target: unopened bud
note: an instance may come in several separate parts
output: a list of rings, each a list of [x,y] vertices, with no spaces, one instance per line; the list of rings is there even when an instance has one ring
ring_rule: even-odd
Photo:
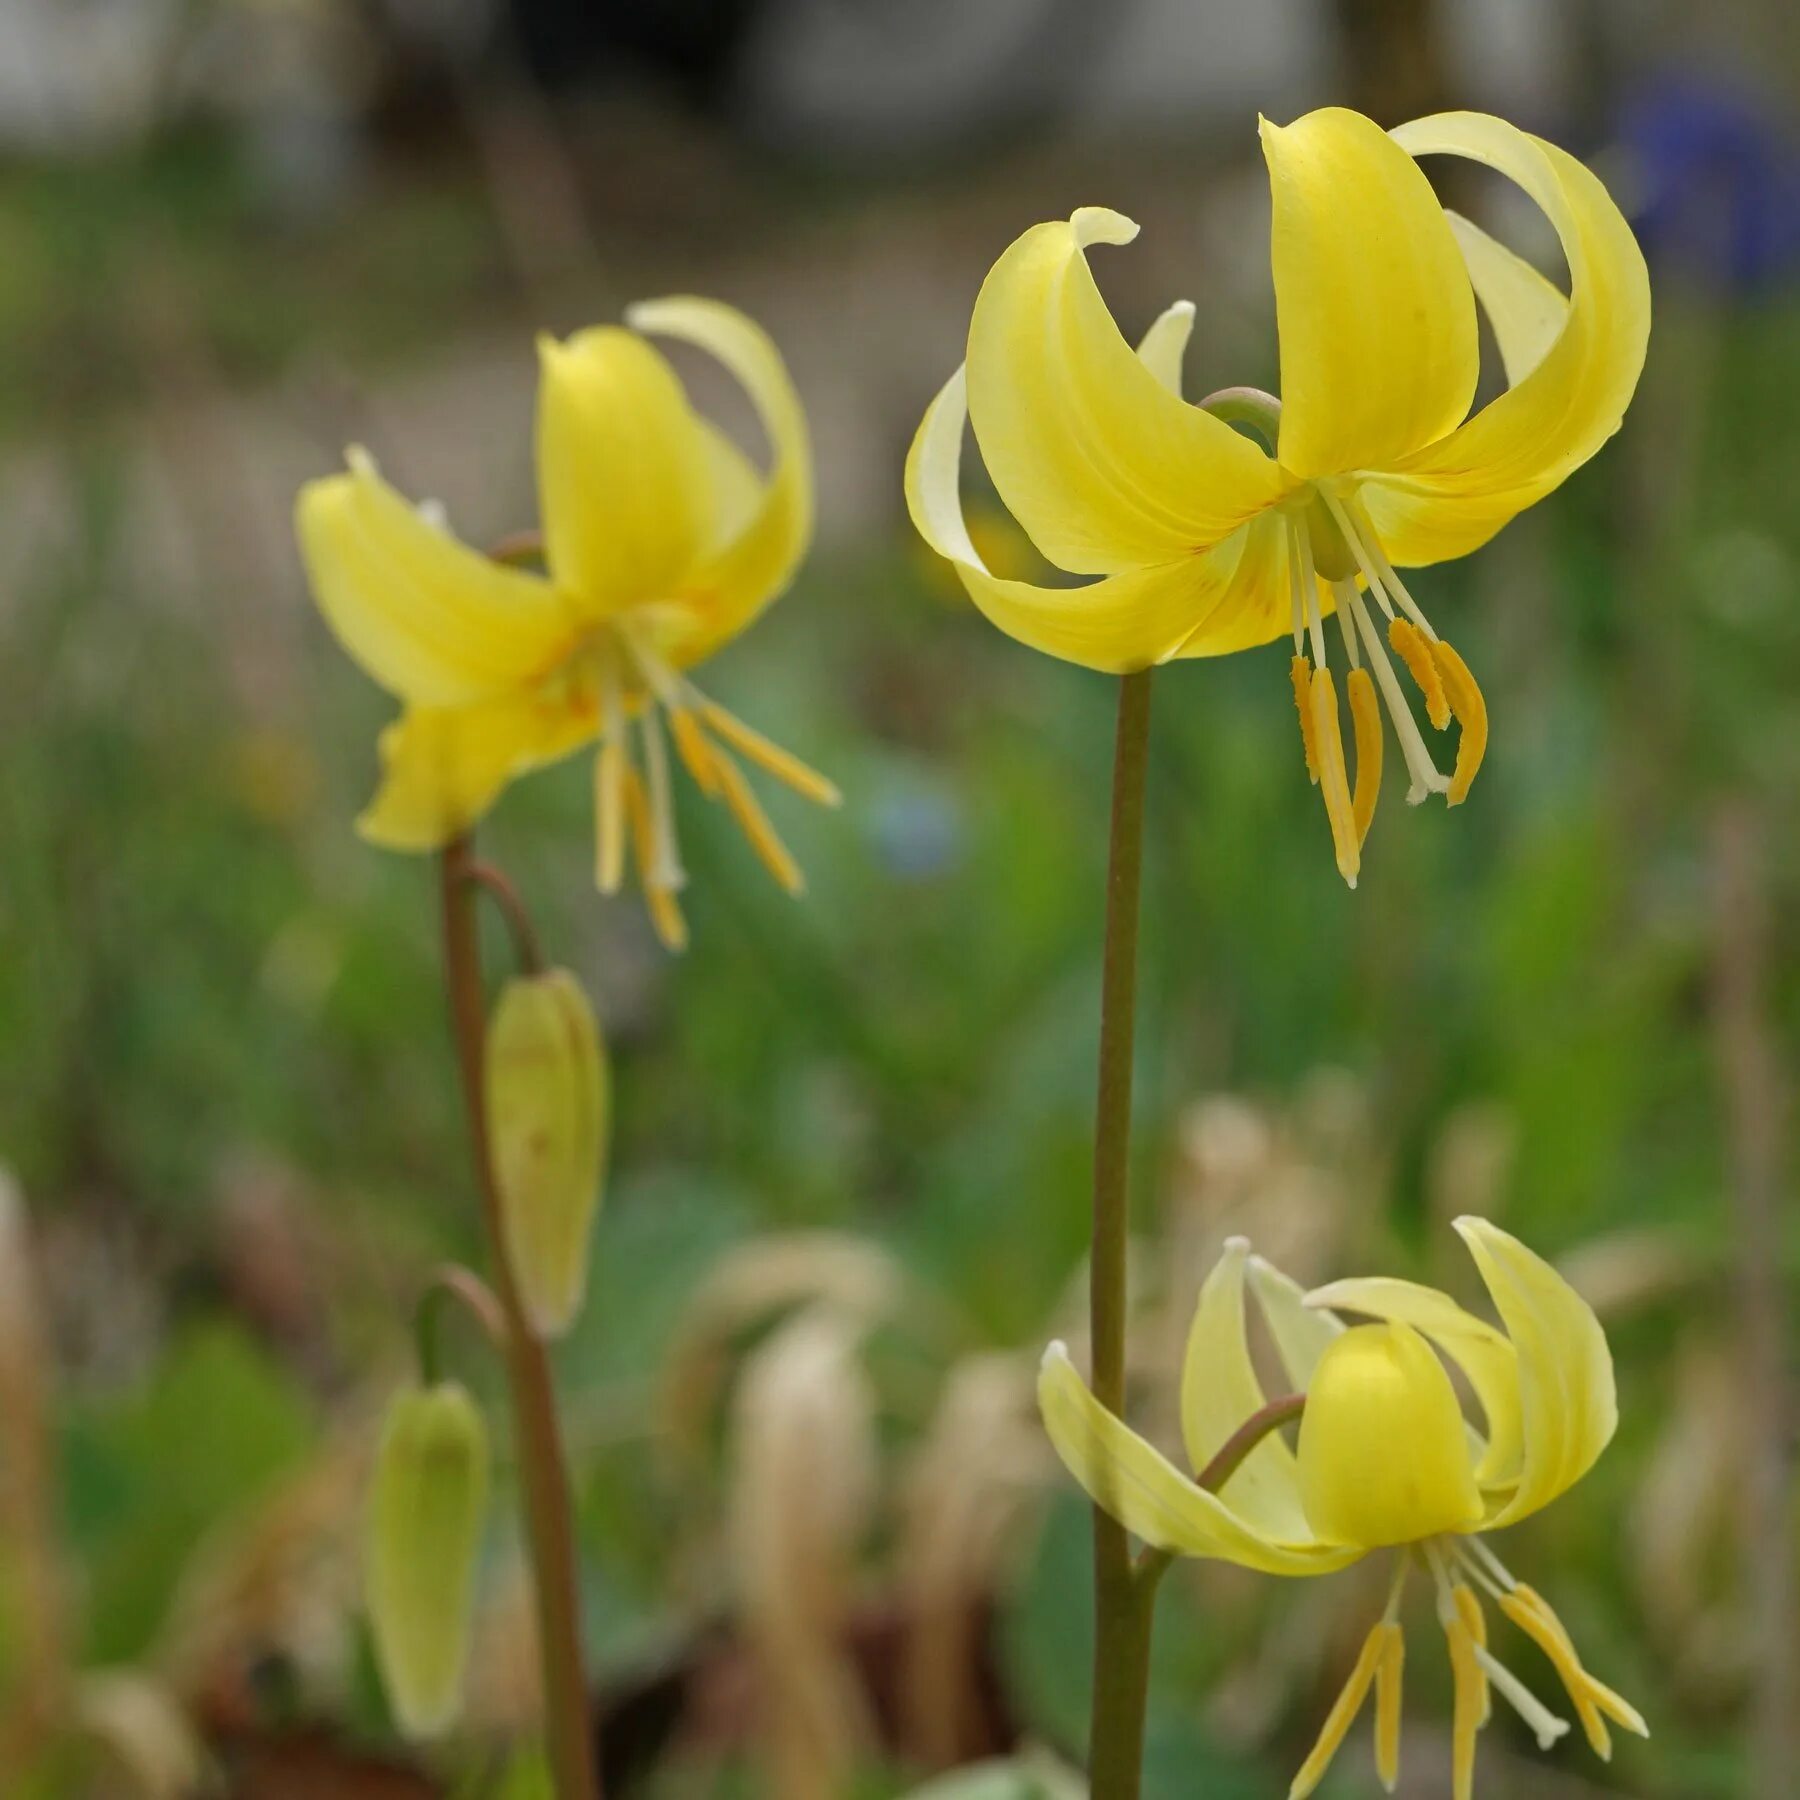
[[[507,1257],[527,1318],[540,1336],[560,1336],[578,1315],[585,1293],[590,1233],[599,1202],[610,1114],[608,1069],[595,1017],[581,985],[569,971],[557,969],[508,981],[495,1009],[486,1040],[485,1087],[489,1137],[500,1201]]]
[[[367,1600],[378,1661],[395,1718],[408,1737],[432,1738],[452,1725],[460,1708],[475,1574],[485,1516],[489,1476],[489,1446],[483,1417],[461,1384],[444,1383],[399,1394],[390,1406],[378,1451],[367,1550]]]

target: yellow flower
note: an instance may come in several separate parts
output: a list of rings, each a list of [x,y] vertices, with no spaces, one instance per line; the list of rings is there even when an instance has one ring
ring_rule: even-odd
[[[1060,1457],[1092,1498],[1156,1551],[1224,1560],[1276,1575],[1332,1573],[1376,1550],[1394,1551],[1390,1596],[1314,1749],[1293,1782],[1289,1800],[1312,1794],[1373,1686],[1378,1773],[1391,1792],[1398,1775],[1402,1640],[1398,1609],[1409,1569],[1428,1571],[1454,1675],[1454,1795],[1471,1796],[1476,1738],[1495,1690],[1517,1710],[1546,1749],[1569,1729],[1489,1650],[1483,1595],[1547,1655],[1595,1752],[1610,1756],[1608,1721],[1647,1736],[1640,1714],[1584,1668],[1561,1622],[1536,1591],[1513,1578],[1480,1534],[1513,1524],[1557,1498],[1590,1469],[1613,1434],[1618,1418],[1611,1356],[1594,1312],[1547,1263],[1493,1224],[1469,1217],[1456,1221],[1506,1329],[1487,1324],[1438,1291],[1388,1277],[1342,1281],[1308,1294],[1233,1238],[1203,1287],[1187,1344],[1180,1394],[1185,1452],[1201,1472],[1268,1403],[1250,1360],[1245,1329],[1245,1280],[1253,1287],[1287,1378],[1305,1397],[1297,1448],[1265,1435],[1213,1492],[1190,1479],[1096,1400],[1059,1343],[1049,1346],[1039,1380],[1041,1410]],[[1466,1421],[1444,1362],[1460,1372],[1484,1416],[1483,1430]],[[1370,1322],[1346,1325],[1339,1310]]]
[[[674,948],[686,941],[677,895],[685,880],[674,829],[669,742],[705,795],[724,802],[778,882],[798,893],[802,876],[759,805],[733,750],[820,804],[837,804],[836,787],[696,690],[686,672],[742,632],[787,585],[810,540],[813,512],[811,455],[804,417],[778,352],[754,322],[719,302],[681,296],[633,306],[626,327],[593,327],[564,342],[543,338],[536,451],[545,573],[501,565],[464,546],[382,480],[366,451],[350,450],[348,472],[307,484],[297,500],[297,532],[316,598],[333,631],[364,669],[405,704],[401,718],[381,735],[384,782],[358,827],[372,841],[397,850],[434,850],[469,829],[514,777],[596,739],[597,881],[610,894],[623,883],[629,839],[657,931]],[[711,352],[747,389],[773,450],[766,478],[716,427],[693,411],[673,369],[643,332],[684,340]]]
[[[1087,267],[1089,245],[1129,243],[1138,226],[1096,206],[1025,232],[991,269],[974,307],[965,362],[927,409],[907,462],[908,509],[927,544],[952,562],[975,603],[1003,630],[1038,650],[1106,672],[1129,672],[1180,657],[1222,655],[1293,634],[1292,676],[1309,772],[1323,791],[1340,871],[1353,886],[1379,788],[1384,704],[1411,777],[1410,799],[1466,797],[1487,742],[1485,704],[1462,658],[1434,630],[1396,571],[1470,553],[1594,454],[1618,427],[1643,365],[1651,311],[1645,263],[1627,224],[1594,175],[1558,148],[1485,114],[1444,113],[1385,132],[1356,112],[1330,107],[1261,133],[1273,196],[1272,263],[1280,344],[1281,400],[1235,388],[1194,406],[1181,398],[1180,368],[1194,309],[1180,301],[1157,320],[1135,353],[1118,332]],[[1549,218],[1568,264],[1569,294],[1437,200],[1416,158],[1435,153],[1469,157],[1509,175]],[[1047,589],[993,574],[969,541],[957,490],[966,418],[1000,497],[1049,560],[1090,584]],[[1390,650],[1421,688],[1432,725],[1462,727],[1453,774],[1437,769],[1398,680]],[[1470,417],[1478,372],[1477,299],[1495,332],[1508,388]],[[1341,628],[1356,755],[1351,785],[1323,621],[1335,611]],[[1233,425],[1251,424],[1272,441],[1273,457]]]

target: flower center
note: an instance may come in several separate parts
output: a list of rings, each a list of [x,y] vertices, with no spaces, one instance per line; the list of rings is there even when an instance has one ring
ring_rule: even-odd
[[[1312,1750],[1292,1782],[1289,1800],[1306,1800],[1319,1785],[1373,1687],[1376,1699],[1376,1765],[1384,1786],[1393,1792],[1399,1777],[1401,1696],[1404,1644],[1398,1615],[1410,1568],[1422,1562],[1434,1583],[1437,1619],[1445,1634],[1453,1675],[1452,1792],[1460,1797],[1472,1794],[1477,1735],[1490,1717],[1493,1693],[1500,1693],[1547,1750],[1570,1730],[1490,1649],[1482,1593],[1545,1654],[1561,1681],[1591,1746],[1604,1759],[1611,1757],[1610,1723],[1645,1737],[1649,1731],[1639,1711],[1585,1669],[1564,1626],[1540,1595],[1513,1577],[1480,1537],[1445,1534],[1399,1550],[1383,1616],[1373,1629]]]
[[[800,893],[804,884],[798,865],[770,821],[732,750],[816,803],[835,806],[841,798],[835,785],[705,695],[663,658],[651,641],[652,633],[619,614],[599,626],[574,661],[572,678],[592,706],[601,739],[596,766],[597,884],[604,893],[616,893],[623,883],[628,849],[636,859],[653,923],[664,942],[679,948],[687,935],[677,895],[687,882],[675,823],[670,746],[705,797],[723,802],[771,875],[791,893]]]
[[[1359,871],[1361,848],[1374,814],[1381,778],[1383,705],[1409,771],[1411,805],[1438,791],[1454,806],[1466,797],[1486,749],[1486,705],[1462,657],[1437,634],[1391,564],[1353,487],[1313,482],[1285,506],[1294,645],[1291,672],[1309,776],[1322,789],[1340,871],[1353,888]],[[1436,767],[1387,653],[1391,647],[1423,694],[1430,723],[1442,731],[1456,718],[1462,730],[1454,772],[1448,778]],[[1340,726],[1337,695],[1328,659],[1320,585],[1330,592],[1349,666],[1347,683],[1356,752],[1355,786],[1352,790]],[[1388,621],[1385,644],[1369,609],[1370,596]]]

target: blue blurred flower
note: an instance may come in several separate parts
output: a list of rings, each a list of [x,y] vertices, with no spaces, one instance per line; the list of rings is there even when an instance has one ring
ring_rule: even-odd
[[[1723,292],[1748,296],[1790,286],[1800,275],[1800,148],[1771,104],[1748,87],[1714,76],[1672,72],[1644,87],[1627,107],[1620,136],[1636,167],[1642,200],[1634,221],[1651,262],[1674,267]]]

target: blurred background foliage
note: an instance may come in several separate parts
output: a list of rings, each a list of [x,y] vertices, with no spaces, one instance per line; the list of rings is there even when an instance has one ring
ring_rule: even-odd
[[[1112,691],[998,638],[914,546],[898,501],[898,460],[994,255],[1025,224],[1105,200],[1147,228],[1099,271],[1129,332],[1180,291],[1200,304],[1190,391],[1274,376],[1256,115],[1345,99],[1389,123],[1448,103],[1494,107],[1594,158],[1641,224],[1658,283],[1651,365],[1622,439],[1479,557],[1421,578],[1486,683],[1495,747],[1467,808],[1383,811],[1358,893],[1342,889],[1301,763],[1279,650],[1165,673],[1155,696],[1138,1139],[1143,1416],[1167,1427],[1175,1349],[1201,1270],[1235,1229],[1307,1279],[1377,1267],[1471,1289],[1446,1221],[1480,1209],[1563,1261],[1608,1317],[1626,1405],[1618,1447],[1518,1553],[1657,1732],[1604,1771],[1573,1750],[1546,1764],[1497,1724],[1483,1792],[1725,1799],[1794,1756],[1789,1203],[1800,745],[1800,174],[1785,6],[1382,0],[885,7],[867,0],[424,7],[371,0],[0,0],[0,1144],[19,1184],[0,1198],[0,1754],[7,1794],[534,1794],[527,1610],[516,1542],[492,1546],[467,1730],[425,1766],[395,1747],[359,1625],[354,1542],[373,1414],[405,1365],[411,1300],[431,1262],[478,1251],[437,970],[431,869],[354,839],[385,703],[329,644],[306,599],[286,523],[293,488],[357,438],[478,542],[530,522],[531,340],[674,287],[721,294],[761,316],[789,353],[821,447],[822,541],[792,593],[717,669],[716,692],[842,782],[841,815],[773,802],[812,882],[796,907],[712,816],[688,809],[694,949],[666,960],[630,906],[591,891],[588,776],[574,764],[517,789],[483,835],[599,999],[616,1060],[619,1134],[585,1322],[561,1355],[614,1794],[888,1795],[934,1769],[1035,1744],[1038,1773],[992,1770],[971,1794],[1061,1794],[1085,1727],[1085,1522],[1038,1443],[1029,1390],[1042,1343],[1079,1332]],[[1354,1576],[1291,1588],[1183,1567],[1159,1622],[1149,1794],[1280,1793],[1367,1613]],[[1443,1791],[1448,1676],[1415,1656],[1405,1793]],[[1479,182],[1466,200],[1533,251],[1532,222]],[[1340,1800],[1376,1791],[1355,1750],[1331,1778]],[[993,514],[990,558],[1030,556]]]

